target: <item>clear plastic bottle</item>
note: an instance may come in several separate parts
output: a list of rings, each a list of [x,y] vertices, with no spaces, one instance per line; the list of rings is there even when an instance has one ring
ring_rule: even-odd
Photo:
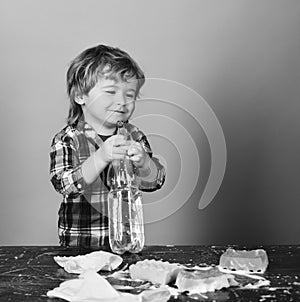
[[[114,160],[110,165],[108,172],[108,182],[110,186],[110,190],[108,200],[109,228],[109,241],[111,249],[114,253],[121,254],[127,251],[133,253],[138,253],[143,249],[145,240],[144,231],[142,201],[142,195],[139,189],[139,179],[137,171],[128,156],[124,156],[124,160]],[[123,122],[118,122],[118,134],[124,135],[128,142],[131,138],[125,127]]]

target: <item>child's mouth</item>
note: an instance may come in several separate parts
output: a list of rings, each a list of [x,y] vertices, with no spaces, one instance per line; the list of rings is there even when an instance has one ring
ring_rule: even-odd
[[[125,111],[117,110],[112,110],[113,112],[122,114],[127,113]]]

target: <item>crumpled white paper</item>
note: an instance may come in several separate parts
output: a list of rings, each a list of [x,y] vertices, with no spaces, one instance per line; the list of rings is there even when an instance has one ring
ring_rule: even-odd
[[[60,286],[51,290],[47,292],[47,296],[51,298],[60,298],[69,301],[73,302],[78,301],[84,302],[101,301],[107,301],[114,300],[121,297],[120,293],[119,293],[111,286],[107,280],[94,271],[89,271],[80,275],[78,279],[68,280],[60,284]]]
[[[147,290],[138,295],[135,295],[127,293],[120,293],[113,288],[107,280],[94,271],[89,271],[80,275],[78,279],[68,280],[60,284],[60,286],[47,292],[47,296],[51,298],[60,298],[72,302],[120,302],[167,302],[171,295],[167,288],[163,288],[150,290]]]
[[[91,270],[96,272],[102,270],[110,271],[115,269],[122,263],[123,259],[119,256],[108,252],[102,251],[97,251],[84,255],[72,256],[68,257],[64,256],[55,256],[54,259],[57,263],[59,265],[65,269],[69,273],[80,274]]]

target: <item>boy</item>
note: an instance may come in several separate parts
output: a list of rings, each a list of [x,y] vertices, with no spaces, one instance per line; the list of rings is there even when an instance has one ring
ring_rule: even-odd
[[[153,191],[158,189],[163,185],[165,178],[165,169],[156,158],[152,157],[152,152],[146,137],[139,129],[128,122],[135,108],[135,101],[145,80],[143,72],[134,60],[125,51],[104,45],[99,45],[85,50],[72,61],[67,72],[67,89],[70,102],[69,116],[67,121],[68,125],[55,136],[52,142],[50,154],[50,173],[51,181],[55,189],[64,196],[59,211],[58,229],[60,244],[64,246],[99,246],[108,245],[108,228],[107,205],[109,188],[106,177],[109,165],[111,161],[129,156],[142,177],[140,189],[146,191]],[[135,142],[128,145],[122,136],[116,134],[116,125],[118,121],[123,121]]]

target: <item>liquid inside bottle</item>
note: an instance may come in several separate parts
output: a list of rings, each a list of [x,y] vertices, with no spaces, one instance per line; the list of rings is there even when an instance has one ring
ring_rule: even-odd
[[[142,200],[142,196],[138,189],[131,188],[126,190],[125,188],[118,190],[112,190],[109,195],[109,215],[110,219],[109,238],[111,248],[114,253],[122,254],[127,251],[133,253],[138,253],[143,249],[144,243],[144,228],[143,221]]]
[[[122,160],[113,161],[110,166],[108,174],[110,189],[108,200],[109,228],[109,240],[111,249],[114,253],[121,254],[127,251],[133,253],[138,253],[144,248],[144,235],[143,213],[142,204],[142,195],[139,189],[139,179],[135,169],[132,163],[128,157],[126,157]],[[127,135],[126,130],[123,126],[119,124],[119,133]]]

